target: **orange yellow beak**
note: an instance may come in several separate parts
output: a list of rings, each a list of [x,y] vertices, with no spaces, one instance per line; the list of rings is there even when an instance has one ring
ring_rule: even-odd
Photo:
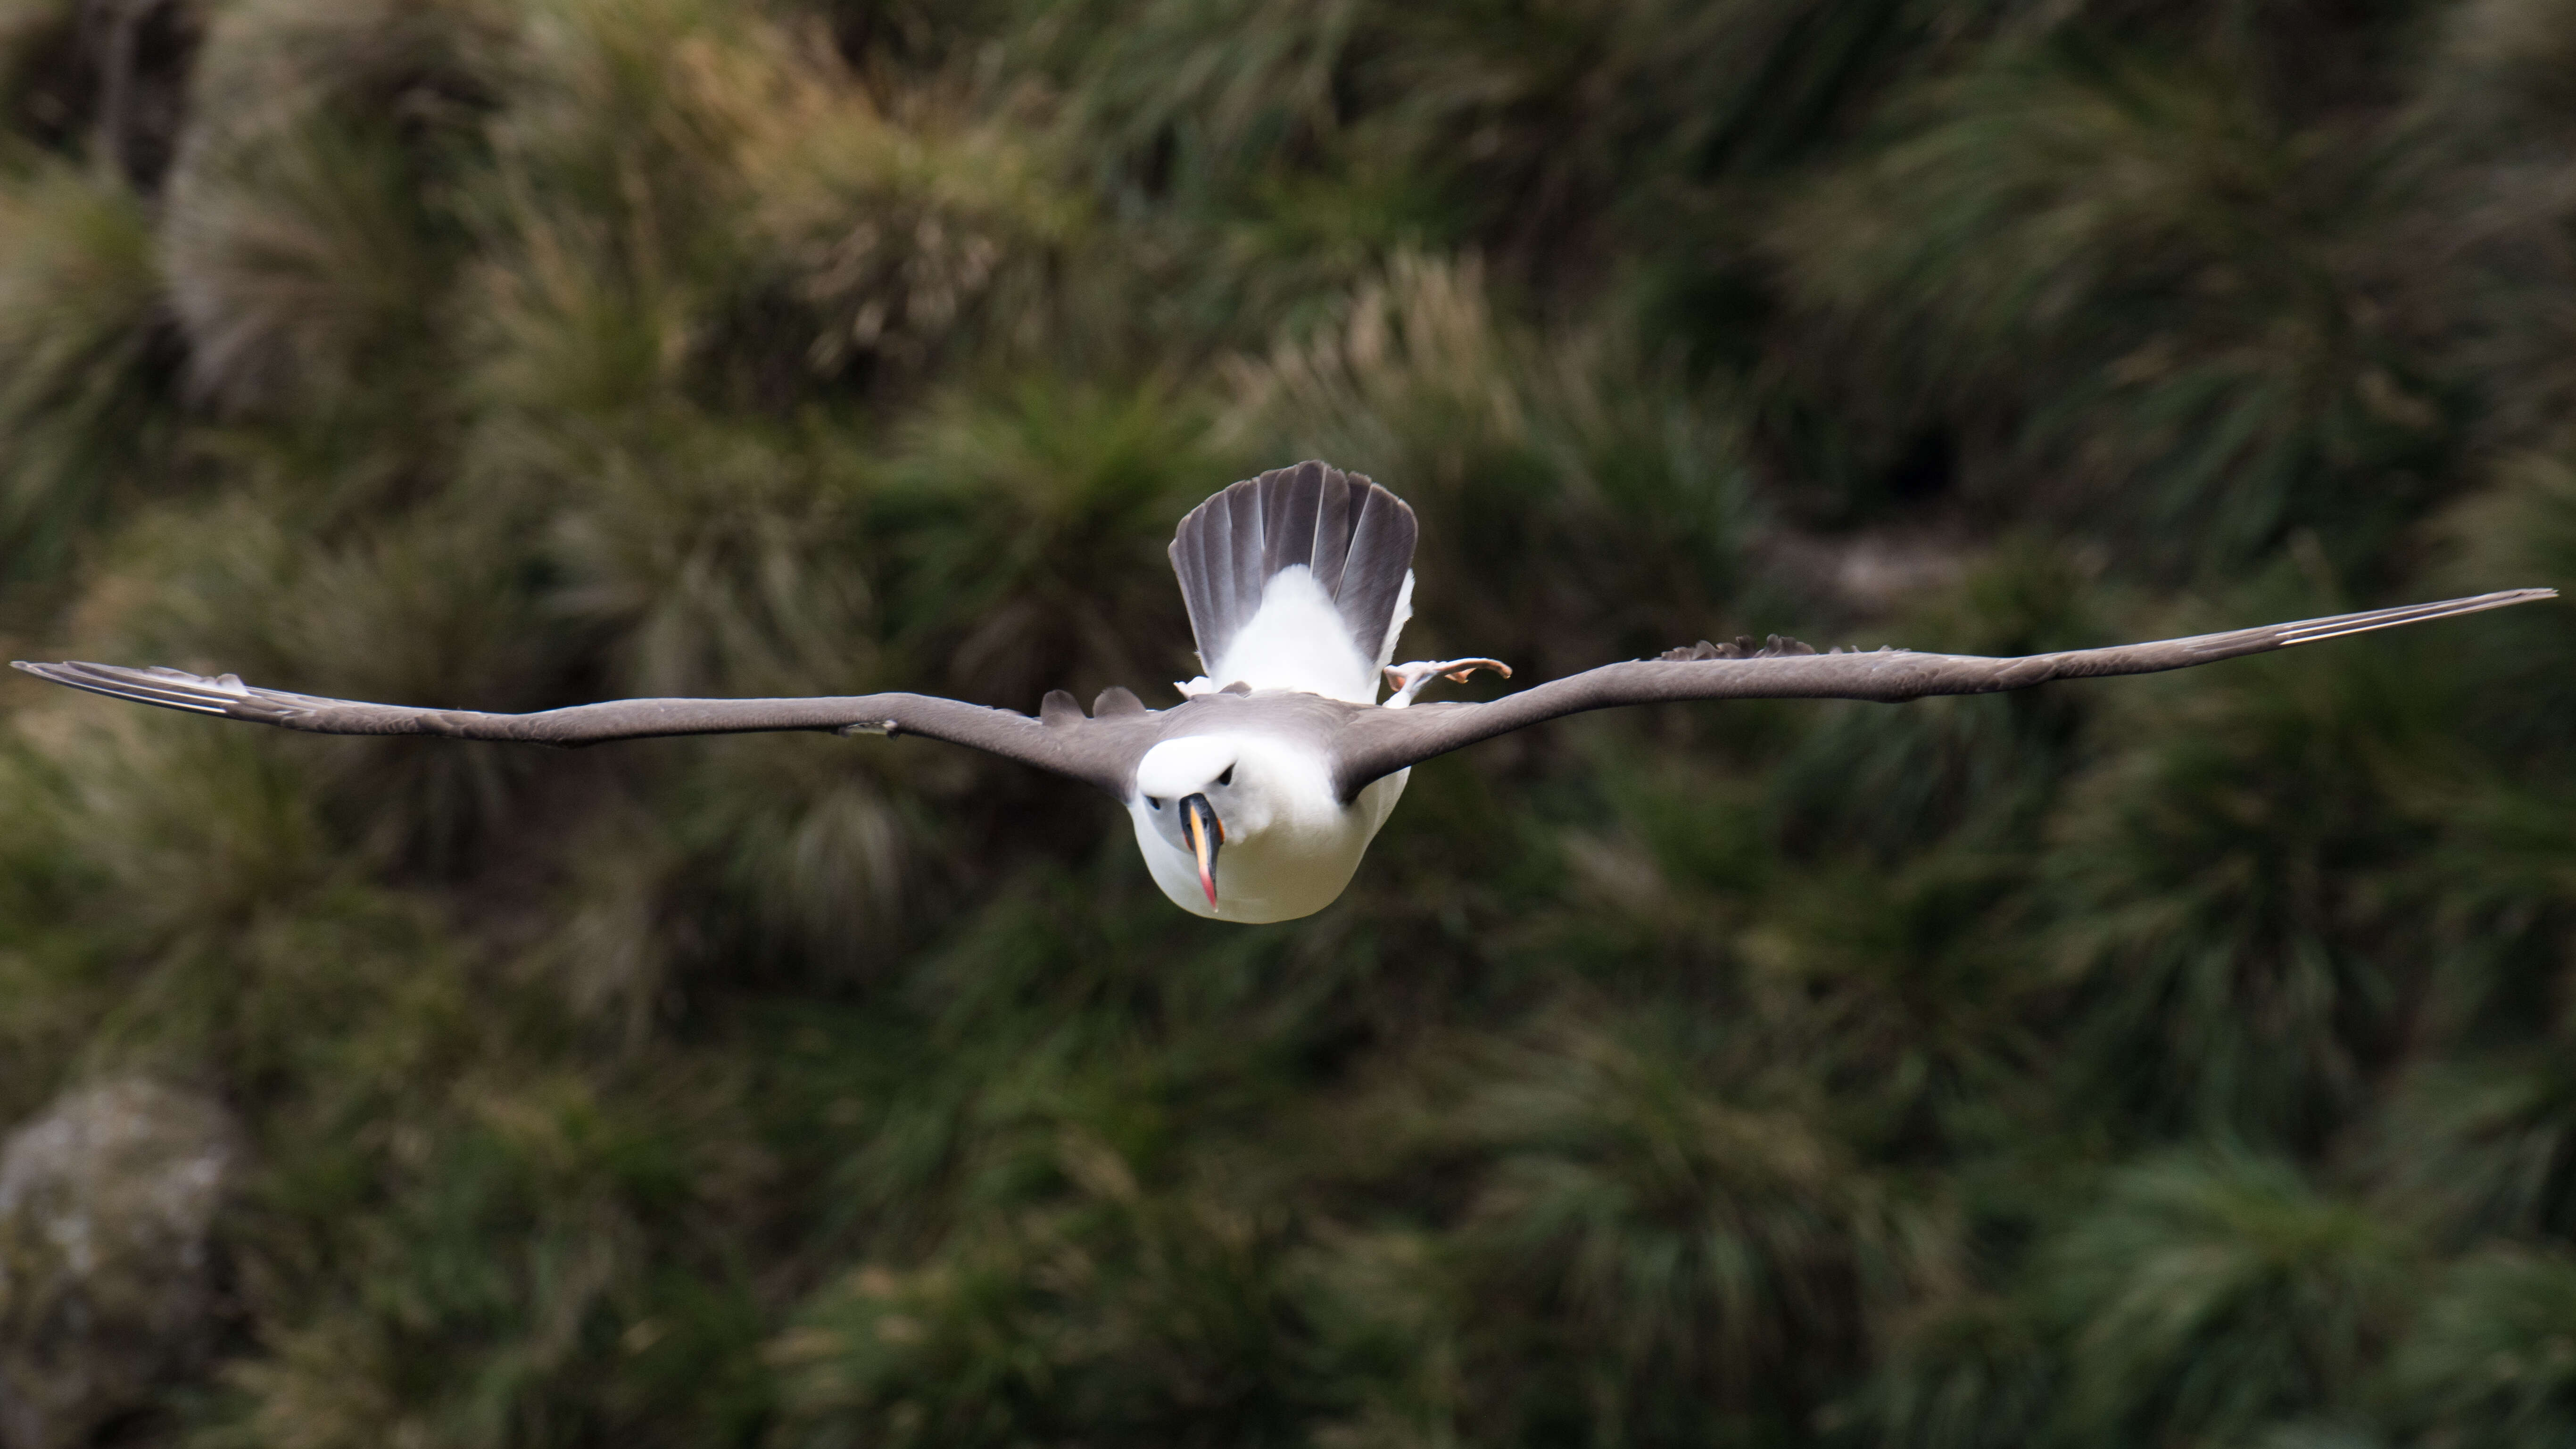
[[[1217,904],[1217,890],[1213,875],[1219,849],[1224,839],[1223,825],[1204,794],[1194,794],[1181,801],[1181,820],[1184,837],[1195,857],[1202,885],[1212,910]]]

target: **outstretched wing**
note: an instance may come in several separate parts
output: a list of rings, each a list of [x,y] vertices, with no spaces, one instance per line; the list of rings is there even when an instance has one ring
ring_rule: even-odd
[[[1135,757],[1145,746],[1123,719],[1086,720],[1070,698],[1051,694],[1041,717],[905,692],[839,697],[751,699],[635,699],[577,706],[526,714],[481,713],[358,702],[254,687],[229,674],[208,678],[164,667],[136,668],[73,662],[50,664],[15,662],[15,667],[58,684],[145,704],[317,733],[367,735],[426,735],[568,747],[639,738],[753,732],[815,731],[845,734],[918,735],[963,745],[1091,783],[1122,799]]]
[[[1941,655],[1894,650],[1818,654],[1802,645],[1777,646],[1746,658],[1747,651],[1703,646],[1698,655],[1606,665],[1483,704],[1434,704],[1360,712],[1343,737],[1335,776],[1345,799],[1378,778],[1449,751],[1560,716],[1616,706],[1733,698],[1843,698],[1895,703],[1926,696],[1983,693],[2016,689],[2060,679],[2156,672],[2555,597],[2552,589],[2524,589],[2172,640],[2013,658]]]

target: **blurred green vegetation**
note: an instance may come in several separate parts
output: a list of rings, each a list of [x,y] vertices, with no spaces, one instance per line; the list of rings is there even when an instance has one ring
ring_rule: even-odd
[[[0,681],[0,1118],[101,1073],[142,1071],[219,1094],[246,1122],[257,1165],[221,1236],[233,1304],[221,1353],[120,1441],[218,1446],[859,1445],[2523,1445],[2576,1436],[2576,631],[2539,608],[2169,677],[1919,705],[1757,704],[1576,721],[1428,765],[1343,904],[1283,928],[1203,924],[1160,899],[1107,801],[937,745],[780,738],[642,743],[577,754],[262,733]],[[1736,631],[2012,654],[2576,577],[2576,2],[2175,0],[1263,0],[9,0],[0,6],[0,643],[11,656],[165,663],[330,695],[515,711],[631,694],[934,691],[1007,706],[1195,673],[1162,547],[1181,512],[1228,479],[1318,453],[1394,486],[1424,520],[1412,655],[1497,654],[1538,677]]]

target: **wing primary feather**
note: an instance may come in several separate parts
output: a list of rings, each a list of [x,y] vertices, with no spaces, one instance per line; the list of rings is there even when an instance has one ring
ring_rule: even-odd
[[[230,696],[213,690],[192,690],[157,679],[120,677],[101,667],[72,663],[52,665],[12,660],[14,668],[58,684],[96,694],[175,709],[221,716],[227,712]]]
[[[2284,648],[2380,629],[2485,611],[2557,596],[2550,588],[2505,591],[2458,600],[2369,611],[2281,626],[2281,643]]]

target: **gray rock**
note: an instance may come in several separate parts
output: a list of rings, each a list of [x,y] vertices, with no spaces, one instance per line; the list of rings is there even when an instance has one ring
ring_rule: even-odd
[[[210,1226],[243,1154],[238,1131],[222,1106],[208,1099],[134,1077],[70,1091],[11,1136],[0,1154],[0,1444],[9,1449],[66,1449],[86,1442],[109,1420],[147,1404],[156,1385],[190,1368],[208,1350],[215,1291],[210,1272]]]

